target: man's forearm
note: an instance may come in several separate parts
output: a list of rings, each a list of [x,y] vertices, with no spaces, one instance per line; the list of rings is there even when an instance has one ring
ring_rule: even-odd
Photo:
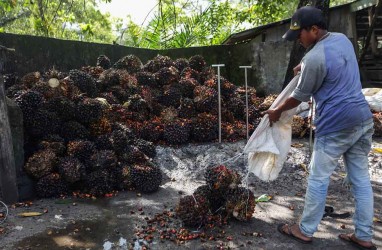
[[[284,103],[277,107],[276,106],[276,110],[281,111],[279,112],[283,112],[294,108],[298,106],[298,105],[302,102],[292,97],[290,97],[284,101]]]

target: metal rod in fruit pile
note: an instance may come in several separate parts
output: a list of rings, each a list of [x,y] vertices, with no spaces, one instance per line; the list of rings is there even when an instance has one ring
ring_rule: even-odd
[[[220,67],[224,67],[226,65],[224,64],[213,64],[212,67],[217,67],[218,75],[218,114],[219,132],[219,143],[221,143],[221,95],[220,78]]]
[[[245,87],[246,105],[246,136],[248,142],[249,136],[249,113],[248,96],[248,82],[247,69],[252,68],[252,66],[239,66],[239,68],[244,68],[245,72]]]

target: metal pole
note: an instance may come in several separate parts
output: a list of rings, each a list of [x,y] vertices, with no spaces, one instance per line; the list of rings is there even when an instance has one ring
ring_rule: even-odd
[[[226,65],[224,64],[215,64],[211,66],[213,67],[217,67],[218,73],[218,113],[219,131],[219,143],[221,143],[221,95],[220,78],[220,67],[224,67]]]
[[[310,126],[309,142],[309,146],[310,156],[311,158],[313,151],[313,129],[312,125],[314,117],[314,100],[315,99],[311,98],[310,116],[309,118]]]
[[[248,92],[247,69],[252,68],[252,66],[239,66],[239,68],[244,68],[245,72],[245,86],[246,104],[246,132],[247,142],[249,138],[249,113],[248,96]]]

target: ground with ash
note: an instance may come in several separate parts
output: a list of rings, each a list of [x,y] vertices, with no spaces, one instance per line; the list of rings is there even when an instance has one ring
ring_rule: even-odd
[[[327,217],[323,219],[312,245],[306,246],[279,234],[276,228],[279,223],[291,223],[297,220],[302,213],[307,179],[306,167],[309,161],[309,143],[307,139],[294,139],[288,158],[277,180],[268,183],[260,181],[250,173],[246,184],[256,197],[266,194],[272,197],[271,201],[258,203],[252,219],[248,222],[242,222],[231,220],[226,224],[213,221],[203,228],[185,228],[175,214],[175,208],[181,197],[192,194],[197,187],[204,184],[204,171],[208,166],[222,163],[246,176],[245,157],[241,157],[234,163],[226,161],[241,152],[245,142],[219,144],[188,145],[176,148],[172,147],[157,147],[157,155],[155,161],[161,168],[164,174],[163,184],[157,192],[150,194],[141,194],[135,191],[123,192],[107,198],[81,198],[67,197],[63,199],[46,199],[10,205],[8,219],[1,224],[0,249],[220,249],[349,249],[347,245],[336,238],[339,233],[353,232],[351,218],[342,219]],[[375,237],[374,242],[377,246],[382,247],[382,171],[382,154],[372,151],[369,156],[370,170],[375,196]],[[354,212],[354,201],[348,188],[342,184],[346,173],[341,162],[333,175],[328,194],[327,205],[333,206],[336,213]],[[20,217],[19,214],[24,212],[41,212],[41,216],[31,217]],[[373,148],[382,148],[382,139],[378,138],[373,141]]]

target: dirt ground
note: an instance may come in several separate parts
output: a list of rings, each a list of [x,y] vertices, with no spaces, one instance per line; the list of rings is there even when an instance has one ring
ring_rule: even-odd
[[[312,245],[303,245],[278,233],[277,224],[285,222],[292,223],[298,219],[302,212],[306,186],[307,174],[303,167],[309,161],[308,139],[292,140],[297,147],[292,147],[284,167],[277,180],[268,183],[260,181],[251,174],[248,179],[248,186],[257,197],[263,194],[267,194],[273,197],[269,202],[258,203],[251,222],[240,222],[231,220],[224,228],[215,229],[214,239],[203,241],[199,239],[182,242],[176,242],[160,239],[159,234],[153,233],[154,237],[149,242],[137,239],[136,231],[146,227],[148,219],[166,211],[171,214],[180,197],[193,192],[198,186],[203,184],[203,170],[198,163],[204,160],[197,155],[191,159],[181,159],[178,155],[189,147],[175,149],[169,148],[160,148],[159,159],[170,151],[179,158],[172,156],[174,162],[164,161],[164,181],[159,191],[152,194],[139,194],[132,191],[119,193],[116,197],[97,199],[78,199],[72,198],[35,200],[31,206],[10,207],[8,219],[1,226],[3,232],[0,236],[0,249],[129,249],[140,250],[147,243],[148,249],[309,249],[352,249],[348,245],[337,239],[338,234],[352,232],[353,228],[351,218],[341,219],[327,217],[322,220]],[[344,166],[340,164],[333,175],[328,194],[327,205],[333,206],[336,213],[354,212],[354,201],[347,187],[342,184],[344,177]],[[382,221],[382,154],[371,152],[369,156],[370,170],[375,197],[375,217]],[[376,221],[374,243],[382,249],[382,223]],[[177,230],[181,228],[181,223],[177,218],[169,217],[165,227]],[[42,216],[30,217],[19,217],[19,212],[43,212]],[[382,148],[382,138],[373,140],[373,147]],[[244,162],[238,165],[238,171],[245,175]],[[233,145],[238,151],[244,147],[244,141]],[[204,149],[214,147],[220,148],[216,145],[203,145]],[[189,165],[173,163],[189,161]],[[231,146],[225,150],[232,150]]]

